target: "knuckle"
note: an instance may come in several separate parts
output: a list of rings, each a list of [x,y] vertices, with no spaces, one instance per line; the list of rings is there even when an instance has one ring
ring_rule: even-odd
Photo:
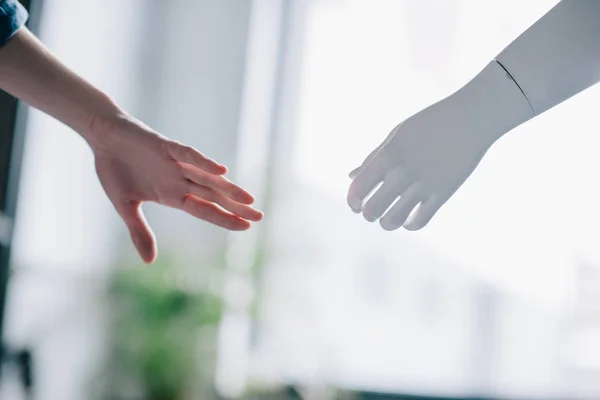
[[[189,210],[193,210],[195,208],[195,204],[192,200],[192,198],[189,193],[187,193],[180,197],[180,207],[183,209]]]
[[[187,175],[187,171],[183,162],[175,160],[177,161],[174,161],[174,164],[176,171],[178,174],[186,176]]]
[[[180,144],[176,141],[170,140],[165,140],[161,143],[167,153],[173,156],[177,156],[179,149]]]

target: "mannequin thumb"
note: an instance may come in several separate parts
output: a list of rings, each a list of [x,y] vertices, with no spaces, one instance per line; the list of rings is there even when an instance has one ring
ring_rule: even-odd
[[[350,179],[354,179],[360,172],[362,170],[362,166],[356,168],[349,173],[349,177]]]

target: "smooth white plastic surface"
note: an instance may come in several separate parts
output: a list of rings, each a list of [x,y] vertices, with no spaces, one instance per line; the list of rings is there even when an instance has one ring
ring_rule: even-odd
[[[600,0],[564,0],[559,3],[522,34],[495,58],[507,69],[526,95],[537,115],[542,113],[595,84],[600,80]]]
[[[563,0],[507,47],[474,78],[454,94],[428,107],[399,124],[350,176],[353,180],[348,193],[348,203],[352,210],[363,215],[369,221],[379,220],[383,229],[394,230],[403,226],[409,230],[417,230],[426,226],[440,208],[469,177],[487,151],[497,139],[521,124],[588,88],[600,80],[600,0]]]
[[[370,154],[356,173],[348,194],[348,203],[355,212],[362,212],[367,220],[374,221],[383,216],[380,221],[382,228],[389,230],[396,229],[404,225],[407,229],[415,230],[424,227],[438,210],[462,184],[468,178],[490,146],[504,133],[534,116],[529,104],[518,87],[499,64],[492,62],[469,83],[452,95],[412,116],[397,126],[380,146]],[[406,223],[410,213],[420,203],[418,212]],[[380,184],[380,188],[365,202],[368,196]],[[398,199],[396,203],[386,211]]]

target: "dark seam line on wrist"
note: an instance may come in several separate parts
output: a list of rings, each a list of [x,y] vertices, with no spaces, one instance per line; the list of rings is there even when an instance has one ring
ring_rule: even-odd
[[[496,59],[493,60],[506,72],[506,73],[515,84],[521,92],[528,103],[532,111],[534,116],[538,116],[532,104],[523,89],[509,71],[505,68],[501,62]]]

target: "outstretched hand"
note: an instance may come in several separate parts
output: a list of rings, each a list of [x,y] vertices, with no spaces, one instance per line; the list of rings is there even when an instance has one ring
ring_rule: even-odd
[[[254,201],[253,196],[224,177],[226,167],[208,158],[193,148],[164,137],[133,118],[125,116],[110,122],[97,122],[93,124],[94,136],[102,139],[90,143],[94,153],[96,170],[101,183],[107,195],[128,228],[132,239],[142,259],[147,263],[151,263],[155,260],[157,253],[155,237],[144,216],[141,206],[147,200],[185,211],[193,216],[229,230],[239,231],[249,229],[251,225],[250,221],[261,221],[263,214],[250,206]]]
[[[506,133],[535,116],[531,105],[519,87],[497,62],[493,60],[480,73],[455,93],[413,115],[397,126],[383,142],[350,175],[353,180],[348,193],[348,205],[357,213],[362,213],[367,220],[372,221],[379,219],[382,227],[387,230],[393,230],[403,227],[409,230],[418,230],[426,226],[438,211],[462,185],[472,173],[491,146]]]
[[[403,227],[409,230],[418,230],[426,226],[437,212],[464,182],[469,177],[493,142],[486,133],[476,127],[470,119],[464,118],[464,108],[448,99],[444,99],[414,115],[397,126],[389,135],[364,161],[361,166],[351,172],[350,176],[353,180],[349,189],[347,200],[349,205],[354,212],[363,214],[364,218],[371,222],[379,219],[380,225],[387,230],[394,230]]]

